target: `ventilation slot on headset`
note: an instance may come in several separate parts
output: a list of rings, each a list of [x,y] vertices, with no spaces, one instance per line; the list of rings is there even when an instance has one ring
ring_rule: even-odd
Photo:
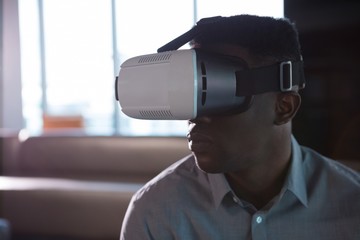
[[[165,61],[169,60],[172,54],[168,54],[170,53],[166,54],[156,54],[148,56],[141,57],[138,62],[139,63],[145,63],[158,62]]]
[[[140,115],[145,118],[154,119],[173,119],[173,117],[170,110],[143,110],[139,111]]]
[[[202,88],[201,101],[202,105],[205,105],[206,100],[207,82],[206,68],[204,62],[201,62],[201,66],[202,82]]]

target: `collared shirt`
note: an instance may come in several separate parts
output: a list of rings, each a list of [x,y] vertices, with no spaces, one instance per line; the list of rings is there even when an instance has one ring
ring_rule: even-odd
[[[144,240],[149,239],[164,240],[173,239],[196,240],[202,239],[207,240],[307,240],[360,240],[360,174],[305,147],[300,146],[292,137],[292,154],[291,163],[285,183],[279,195],[262,209],[258,210],[235,195],[223,174],[210,174],[202,172],[196,165],[193,156],[189,156],[175,163],[149,182],[134,195],[129,205],[123,224],[120,239],[125,240]]]

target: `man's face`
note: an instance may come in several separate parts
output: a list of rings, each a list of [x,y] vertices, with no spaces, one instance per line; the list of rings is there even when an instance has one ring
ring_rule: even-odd
[[[189,133],[188,131],[189,147],[195,157],[198,167],[206,172],[214,173],[238,171],[255,164],[260,164],[260,160],[264,157],[262,154],[267,146],[266,142],[270,139],[274,125],[276,93],[267,93],[254,96],[252,106],[245,112],[236,115],[224,116],[205,116],[189,120]],[[247,54],[242,52],[244,50],[226,46],[220,49],[215,49],[214,51],[242,58],[248,63]]]

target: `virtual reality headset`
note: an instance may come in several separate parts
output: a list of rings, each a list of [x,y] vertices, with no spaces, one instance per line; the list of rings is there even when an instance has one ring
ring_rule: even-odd
[[[303,61],[287,61],[264,67],[249,69],[244,61],[238,58],[206,52],[200,49],[175,50],[189,41],[198,33],[196,27],[160,48],[157,53],[130,58],[122,64],[115,85],[115,95],[120,104],[122,112],[130,117],[140,119],[165,120],[187,120],[202,116],[225,115],[241,113],[247,110],[250,106],[254,95],[269,92],[283,92],[292,91],[294,86],[304,87]]]

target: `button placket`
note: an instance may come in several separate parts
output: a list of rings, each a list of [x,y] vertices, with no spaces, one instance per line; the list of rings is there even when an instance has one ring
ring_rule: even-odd
[[[255,240],[265,240],[267,239],[266,232],[265,216],[264,212],[258,212],[254,214],[252,218],[252,239]]]

